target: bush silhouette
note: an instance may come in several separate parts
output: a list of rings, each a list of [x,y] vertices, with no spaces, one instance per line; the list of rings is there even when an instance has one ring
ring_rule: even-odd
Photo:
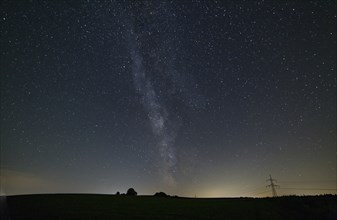
[[[127,191],[126,195],[130,195],[135,196],[137,195],[137,193],[133,188],[129,188]]]
[[[168,195],[166,193],[162,192],[158,192],[154,194],[154,196],[159,197],[167,197]]]

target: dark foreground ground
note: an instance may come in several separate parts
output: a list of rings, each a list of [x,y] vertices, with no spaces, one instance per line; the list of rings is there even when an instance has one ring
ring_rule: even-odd
[[[1,214],[0,218],[3,220],[8,219],[142,219],[146,220],[153,219],[288,219],[337,219],[337,196],[286,197],[257,199],[249,198],[198,199],[190,198],[159,197],[147,196],[124,196],[102,195],[80,194],[50,194],[48,195],[30,195],[1,197]]]

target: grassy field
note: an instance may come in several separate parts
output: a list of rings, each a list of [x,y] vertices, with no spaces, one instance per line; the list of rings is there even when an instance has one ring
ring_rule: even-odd
[[[84,194],[50,194],[46,195],[29,195],[1,197],[1,219],[106,219],[202,219],[297,219],[337,219],[337,196],[284,197],[274,198],[262,198],[258,199],[248,198],[237,198],[203,199],[144,196],[122,196],[106,195]]]

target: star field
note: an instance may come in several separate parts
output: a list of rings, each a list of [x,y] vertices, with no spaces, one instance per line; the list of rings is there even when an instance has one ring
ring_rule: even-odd
[[[336,1],[93,1],[6,1],[1,2],[1,164],[1,195],[54,192],[123,193],[131,186],[140,194],[152,194],[158,191],[185,196],[215,197],[226,196],[267,196],[266,180],[270,174],[279,181],[281,195],[336,193]]]

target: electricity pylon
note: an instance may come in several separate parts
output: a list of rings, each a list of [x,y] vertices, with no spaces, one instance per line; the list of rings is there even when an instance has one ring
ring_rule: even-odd
[[[277,195],[276,188],[280,186],[273,183],[275,182],[273,181],[277,182],[277,181],[276,179],[272,179],[271,175],[269,175],[269,179],[268,179],[265,181],[270,181],[270,184],[265,187],[271,187],[272,189],[272,191],[273,197],[277,197]]]

